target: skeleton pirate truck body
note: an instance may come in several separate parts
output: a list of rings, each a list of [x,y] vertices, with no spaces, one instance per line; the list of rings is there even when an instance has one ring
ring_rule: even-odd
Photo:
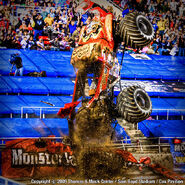
[[[136,86],[132,86],[122,90],[118,96],[116,105],[110,104],[110,102],[113,98],[113,92],[114,86],[120,79],[120,69],[121,67],[116,57],[117,46],[122,42],[124,42],[125,46],[129,46],[133,48],[141,48],[149,44],[152,40],[154,36],[154,31],[150,22],[142,15],[136,12],[127,14],[118,24],[113,19],[113,14],[101,8],[96,4],[90,1],[83,1],[77,8],[77,12],[90,13],[91,17],[88,17],[86,25],[82,27],[79,39],[78,47],[74,49],[71,58],[71,64],[73,65],[76,72],[76,77],[72,103],[68,104],[58,112],[58,116],[64,117],[70,114],[69,129],[70,136],[74,132],[73,128],[74,120],[77,114],[75,113],[74,109],[79,103],[78,99],[82,96],[82,102],[85,102],[80,110],[89,109],[99,101],[105,103],[102,99],[106,100],[106,104],[109,98],[108,108],[111,113],[116,112],[115,116],[120,116],[127,121],[134,123],[136,123],[145,119],[150,115],[152,108],[150,99],[144,90]],[[88,120],[91,119],[90,114]],[[88,88],[89,92],[86,92]]]

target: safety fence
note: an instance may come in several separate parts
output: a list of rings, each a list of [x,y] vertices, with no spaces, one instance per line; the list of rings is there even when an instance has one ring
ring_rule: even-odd
[[[58,112],[61,107],[21,107],[21,118],[24,118],[24,114],[27,119],[30,113],[34,112],[38,115],[39,115],[40,118],[45,118],[45,115],[50,113],[50,114]],[[184,120],[185,109],[153,109],[153,113],[154,112],[156,113],[152,115],[156,115],[156,119],[158,120],[160,115],[166,116],[166,120],[169,120],[169,116],[174,115],[179,115],[181,116],[181,120]]]
[[[175,139],[181,140],[185,141],[185,137],[142,137],[134,137],[134,139],[130,139],[130,138],[125,137],[120,140],[113,141],[112,143],[106,143],[106,147],[121,149],[133,152],[137,152],[146,153],[144,152],[153,153],[166,153],[170,152],[170,145],[171,141]],[[63,138],[64,137],[1,137],[0,140],[0,150],[4,148],[5,148],[6,141],[18,139],[50,139],[54,141],[58,141],[62,142]],[[101,144],[103,143],[98,143]]]

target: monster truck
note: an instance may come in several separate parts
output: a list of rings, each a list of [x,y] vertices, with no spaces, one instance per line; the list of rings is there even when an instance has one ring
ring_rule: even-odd
[[[116,57],[116,53],[118,46],[121,42],[125,42],[125,46],[129,46],[133,48],[141,48],[149,44],[152,40],[154,36],[154,31],[152,26],[148,19],[147,19],[141,14],[134,12],[127,14],[119,23],[113,20],[113,14],[107,11],[96,4],[88,0],[89,1],[84,1],[77,7],[77,11],[81,13],[88,12],[91,16],[88,17],[86,25],[81,29],[78,45],[74,50],[71,57],[71,64],[73,65],[76,72],[76,77],[72,103],[68,104],[59,111],[58,115],[64,117],[69,114],[71,119],[69,122],[70,134],[71,136],[74,132],[73,128],[74,120],[81,122],[81,119],[86,119],[82,121],[87,122],[94,117],[100,117],[97,119],[101,119],[105,122],[103,112],[105,112],[102,108],[102,103],[107,112],[106,114],[108,122],[115,116],[120,116],[127,121],[132,123],[136,123],[149,117],[152,107],[150,99],[145,90],[137,86],[132,86],[121,91],[117,98],[116,106],[113,102],[113,95],[114,86],[120,79],[120,71],[121,67]],[[76,114],[73,107],[77,106],[81,97],[83,102],[82,106]],[[96,111],[90,111],[91,109],[95,109],[96,106]],[[95,114],[99,112],[101,114]]]

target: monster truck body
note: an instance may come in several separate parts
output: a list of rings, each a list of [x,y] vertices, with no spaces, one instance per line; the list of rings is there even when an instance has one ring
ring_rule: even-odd
[[[113,19],[113,14],[101,8],[96,4],[88,0],[81,2],[76,11],[84,13],[88,11],[93,17],[88,21],[87,25],[83,26],[79,38],[78,47],[74,49],[71,58],[71,63],[74,67],[76,74],[75,86],[73,94],[73,104],[81,97],[85,100],[88,96],[90,99],[86,106],[86,107],[90,107],[92,103],[100,98],[100,95],[106,96],[110,96],[111,89],[120,78],[120,66],[116,56],[116,52],[118,43],[124,42],[125,46],[128,45],[134,48],[140,48],[150,43],[153,39],[154,33],[151,23],[142,15],[136,12],[127,14],[117,25]],[[151,114],[151,104],[149,96],[145,92],[145,91],[138,87],[134,87],[132,88],[120,93],[118,97],[117,106],[118,112],[123,118],[130,122],[136,123],[145,119]],[[85,94],[86,88],[90,88],[89,92]],[[70,115],[74,111],[69,111]],[[127,94],[132,93],[132,96]],[[57,114],[61,116],[64,114]]]

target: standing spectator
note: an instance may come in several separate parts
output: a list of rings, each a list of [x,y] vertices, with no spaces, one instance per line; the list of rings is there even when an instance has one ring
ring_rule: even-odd
[[[70,35],[74,34],[73,33],[76,29],[77,23],[76,25],[74,20],[73,20],[68,24]]]
[[[49,13],[46,18],[44,20],[45,23],[49,25],[47,26],[52,26],[52,25],[54,21],[54,20]]]
[[[67,16],[64,14],[60,17],[59,18],[61,22],[61,24],[67,24]]]
[[[153,19],[152,23],[154,30],[155,33],[158,29],[158,27],[155,19],[154,21]]]
[[[19,76],[17,75],[23,76],[23,67],[22,60],[18,53],[14,54],[12,54],[11,57],[11,59],[9,59],[10,63],[14,66],[15,64],[16,68],[15,75],[13,76]]]
[[[185,16],[185,8],[183,3],[182,3],[179,8],[179,15],[180,17]]]
[[[55,18],[55,14],[53,10],[54,9],[50,9],[50,16],[54,19]]]
[[[178,44],[179,48],[179,56],[185,56],[185,39],[181,36],[180,35],[179,42],[179,46]]]
[[[44,20],[42,18],[41,14],[39,13],[36,18],[34,18],[35,25],[34,28],[34,39],[35,41],[38,35],[41,36],[43,32],[44,24]]]
[[[174,0],[172,0],[170,3],[170,8],[172,12],[176,12],[177,10],[178,2],[177,2]]]
[[[26,24],[26,26],[28,26],[30,22],[30,18],[29,17],[27,13],[24,19],[24,20]]]
[[[155,5],[152,0],[148,7],[149,12],[155,12]]]
[[[163,18],[161,17],[157,24],[158,28],[159,31],[161,36],[163,37],[164,32],[165,28],[165,22]]]
[[[46,10],[46,8],[44,6],[42,13],[41,14],[44,20],[47,16],[48,14],[48,12]]]

